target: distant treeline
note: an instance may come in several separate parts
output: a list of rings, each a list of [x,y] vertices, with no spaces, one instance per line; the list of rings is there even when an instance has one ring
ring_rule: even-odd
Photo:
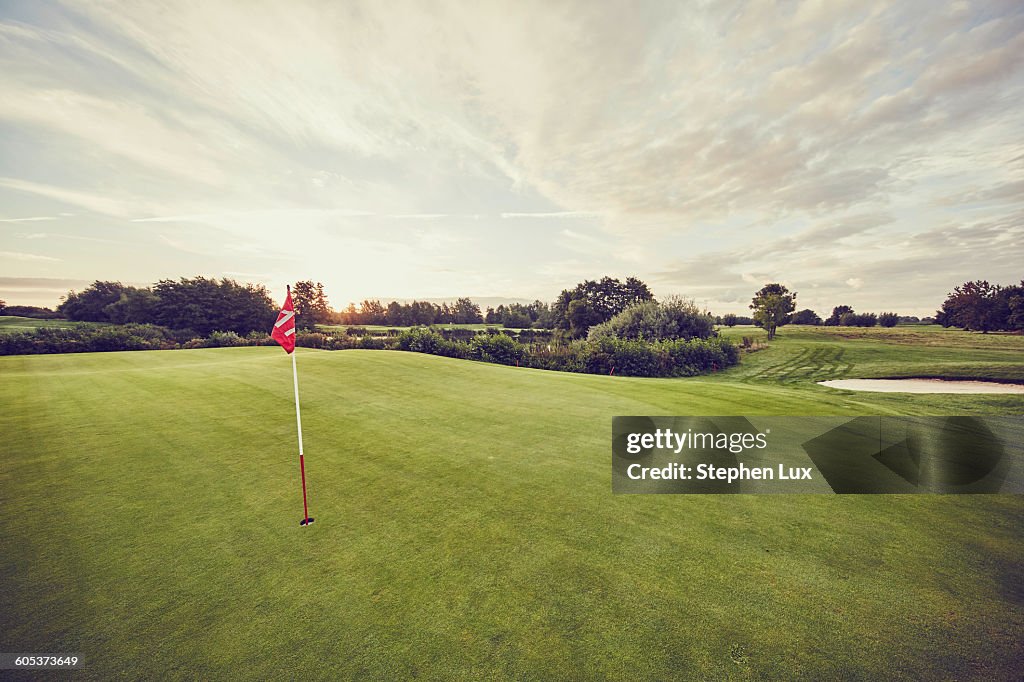
[[[921,319],[911,316],[900,316],[895,313],[887,312],[878,314],[872,313],[856,313],[851,306],[842,305],[834,308],[830,317],[824,320],[812,309],[804,309],[793,313],[783,320],[783,324],[809,325],[874,327],[872,326],[892,327],[898,324],[929,324],[935,322],[930,318]],[[746,325],[757,324],[753,318],[728,314],[718,318],[718,323],[730,327],[737,325]]]
[[[38,319],[63,319],[63,315],[59,312],[43,307],[17,305],[7,306],[4,301],[0,301],[0,315],[24,317]]]
[[[378,300],[365,300],[357,307],[353,302],[341,312],[330,312],[317,318],[316,323],[329,323],[347,325],[388,325],[396,327],[442,324],[482,324],[485,320],[480,307],[468,298],[459,298],[453,303],[446,302],[439,304],[423,301],[414,301],[407,303],[392,301],[385,305]]]
[[[321,283],[296,283],[296,292],[313,290],[308,302],[302,294],[296,298],[296,307],[305,310],[316,310],[313,322],[352,325],[428,326],[438,324],[494,324],[509,328],[562,329],[575,338],[585,337],[590,327],[605,321],[633,304],[653,300],[653,294],[645,283],[630,276],[624,282],[608,276],[598,280],[585,280],[571,289],[563,290],[551,305],[539,300],[526,304],[515,303],[487,308],[485,313],[468,298],[460,298],[452,304],[415,301],[408,303],[391,302],[385,305],[378,300],[365,300],[360,304],[351,303],[341,312],[333,313],[327,304]]]
[[[632,277],[622,281],[609,277],[598,280],[586,280],[561,292],[551,305],[539,300],[529,304],[511,303],[482,311],[479,305],[465,297],[439,304],[423,301],[383,303],[379,300],[365,300],[360,304],[350,303],[342,312],[331,309],[322,283],[305,280],[294,283],[292,293],[298,328],[314,329],[317,324],[415,326],[447,324],[494,324],[509,328],[561,329],[574,338],[584,337],[591,326],[606,321],[632,304],[653,300],[653,295],[646,284]],[[96,281],[80,292],[70,291],[55,311],[24,306],[9,306],[4,314],[70,319],[74,321],[122,324],[152,324],[205,336],[214,331],[231,331],[243,335],[251,331],[268,329],[279,309],[263,285],[242,284],[230,279],[205,278],[201,277],[162,280],[150,287],[137,287],[114,281]]]

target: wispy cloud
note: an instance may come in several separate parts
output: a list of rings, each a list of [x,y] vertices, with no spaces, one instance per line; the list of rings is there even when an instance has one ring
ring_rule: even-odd
[[[602,214],[598,212],[580,211],[560,211],[556,212],[504,212],[499,215],[502,219],[520,218],[546,219],[553,218],[599,218]]]
[[[59,261],[62,259],[43,255],[29,253],[8,251],[0,251],[0,258],[22,261],[49,261],[54,262]]]
[[[36,195],[62,203],[78,206],[99,213],[115,216],[121,216],[129,212],[128,206],[122,202],[97,193],[90,193],[47,184],[7,177],[0,177],[0,187]]]
[[[31,222],[50,221],[58,219],[52,216],[38,216],[36,217],[10,218],[4,219],[0,219],[0,223],[12,223]]]

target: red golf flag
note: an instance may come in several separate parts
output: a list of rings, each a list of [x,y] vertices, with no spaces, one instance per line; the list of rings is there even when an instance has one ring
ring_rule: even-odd
[[[271,334],[271,337],[284,348],[287,353],[291,354],[295,348],[295,317],[294,309],[289,287],[285,302],[280,312]]]

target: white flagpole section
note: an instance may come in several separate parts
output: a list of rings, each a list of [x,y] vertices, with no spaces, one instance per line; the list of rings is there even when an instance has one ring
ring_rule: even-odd
[[[300,457],[303,457],[303,447],[302,430],[299,397],[295,351],[293,350],[291,354],[293,369],[293,377],[297,426],[299,450]]]

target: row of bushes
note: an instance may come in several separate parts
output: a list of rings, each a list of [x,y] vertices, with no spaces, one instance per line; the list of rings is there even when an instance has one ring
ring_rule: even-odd
[[[8,355],[151,350],[170,350],[184,348],[197,348],[260,345],[270,345],[275,343],[265,332],[253,332],[243,337],[233,332],[214,332],[206,337],[198,337],[190,330],[171,330],[165,327],[148,324],[128,324],[124,325],[83,325],[70,328],[56,328],[42,327],[34,330],[0,335],[0,355]]]
[[[477,334],[468,340],[450,339],[433,329],[414,328],[405,330],[398,337],[349,336],[299,332],[296,344],[302,347],[336,350],[357,348],[403,350],[501,364],[570,372],[652,377],[691,376],[728,367],[739,362],[739,348],[722,338],[648,341],[607,338],[563,344],[524,344],[505,334]],[[243,337],[234,332],[214,332],[206,337],[193,337],[189,331],[177,331],[154,325],[131,324],[116,326],[81,326],[73,328],[40,328],[30,331],[0,335],[0,355],[156,350],[271,345],[275,343],[265,332],[253,332]]]
[[[662,340],[658,341],[628,340],[605,337],[592,340],[580,340],[566,345],[522,344],[503,334],[478,334],[468,341],[446,339],[435,331],[423,328],[406,330],[398,339],[398,349],[503,364],[569,372],[650,377],[668,377],[691,376],[721,369],[739,362],[739,348],[723,338]]]

